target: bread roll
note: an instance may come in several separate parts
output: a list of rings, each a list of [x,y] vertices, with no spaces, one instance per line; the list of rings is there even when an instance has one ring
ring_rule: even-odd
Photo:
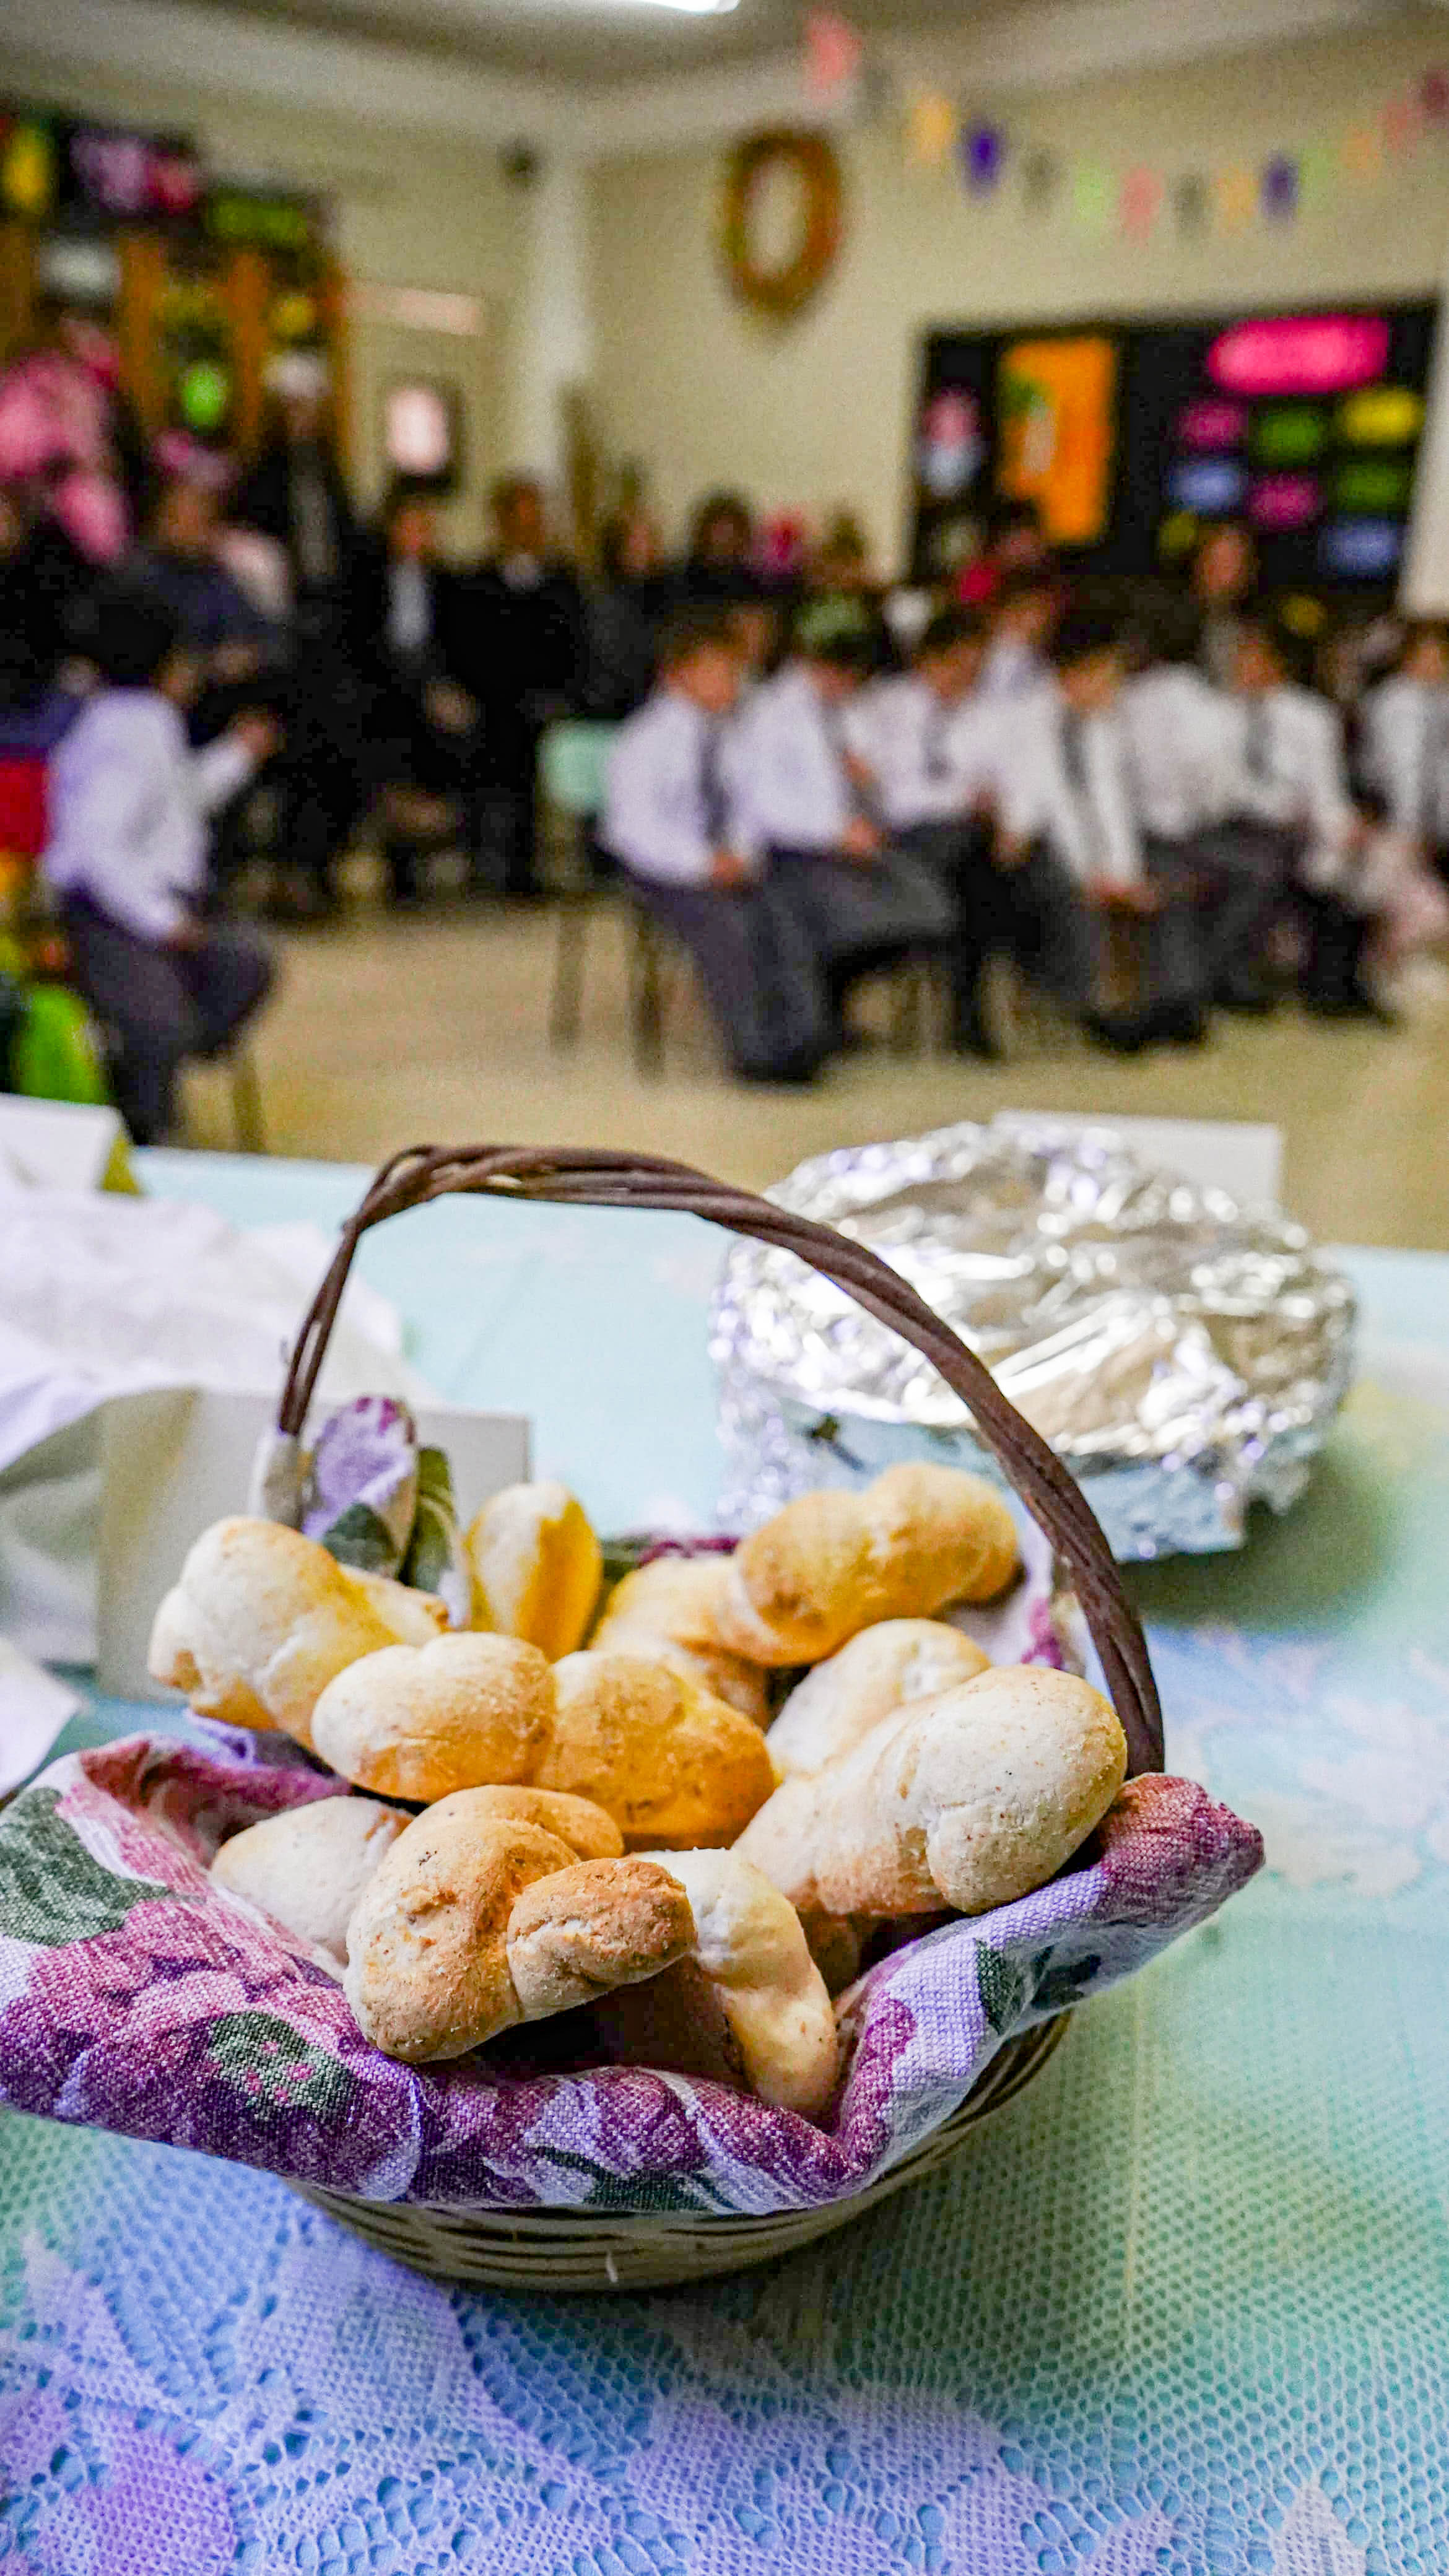
[[[834,1653],[859,1631],[890,1619],[928,1617],[954,1601],[992,1599],[1006,1586],[1019,1562],[1015,1525],[1004,1499],[982,1479],[936,1465],[907,1463],[889,1469],[860,1493],[826,1489],[794,1500],[743,1542],[733,1559],[717,1608],[718,1643],[767,1667],[817,1661]]]
[[[567,1844],[579,1861],[622,1857],[623,1841],[617,1824],[601,1808],[585,1798],[559,1792],[519,1786],[483,1786],[472,1791],[474,1815],[535,1824]]]
[[[717,1553],[697,1558],[661,1557],[625,1576],[613,1591],[590,1641],[594,1651],[629,1654],[679,1673],[763,1727],[768,1719],[767,1688],[762,1667],[723,1647],[718,1640],[718,1607],[729,1579],[729,1558]]]
[[[245,1899],[303,1944],[325,1954],[340,1975],[346,1963],[346,1926],[363,1888],[409,1820],[405,1814],[367,1798],[339,1796],[287,1810],[240,1831],[219,1848],[208,1875],[225,1893]]]
[[[396,1642],[421,1646],[449,1628],[448,1607],[437,1594],[410,1586],[393,1577],[355,1568],[344,1568],[347,1578],[364,1596],[384,1622]]]
[[[421,1647],[394,1646],[368,1656],[339,1673],[320,1696],[312,1716],[312,1742],[319,1757],[344,1778],[383,1795],[430,1803],[463,1788],[531,1782],[553,1722],[553,1691],[549,1665],[539,1649],[512,1637],[448,1631]]]
[[[989,1669],[989,1659],[975,1641],[945,1622],[898,1618],[865,1630],[806,1676],[786,1700],[766,1739],[778,1775],[813,1772],[849,1749],[898,1707],[942,1692]]]
[[[283,1729],[305,1745],[311,1744],[310,1721],[318,1699],[329,1682],[348,1665],[395,1643],[396,1630],[382,1614],[373,1590],[339,1565],[321,1545],[280,1524],[240,1517],[222,1520],[199,1537],[186,1558],[179,1581],[162,1601],[153,1626],[148,1662],[153,1678],[185,1691],[199,1714],[256,1729]]]
[[[552,1669],[558,1707],[553,1734],[534,1777],[538,1784],[591,1798],[617,1820],[628,1848],[657,1844],[683,1848],[730,1843],[773,1788],[774,1776],[762,1736],[749,1720],[668,1668],[623,1655],[582,1652],[563,1659]]]
[[[971,1915],[1011,1901],[1050,1880],[1106,1813],[1125,1777],[1127,1746],[1114,1710],[1089,1683],[1043,1667],[1017,1667],[987,1672],[938,1698],[901,1709],[822,1771],[786,1780],[754,1818],[735,1846],[801,1909],[839,1914],[906,1915],[948,1907]]]
[[[467,1790],[440,1801],[407,1826],[363,1890],[348,1928],[347,1999],[363,2035],[387,2054],[413,2064],[456,2058],[522,2020],[551,2013],[615,1983],[650,1974],[688,1951],[694,1933],[684,1889],[662,1870],[624,1859],[577,1863],[567,1844],[535,1825],[495,1814]],[[519,1900],[537,1888],[538,1893],[518,1912]]]
[[[603,1557],[597,1539],[580,1505],[560,1483],[547,1480],[509,1487],[486,1502],[466,1532],[464,1544],[474,1574],[474,1627],[517,1637],[538,1647],[552,1661],[581,1646],[599,1593]]]
[[[833,2007],[793,1906],[737,1851],[662,1852],[654,1857],[683,1884],[695,1924],[694,1954],[717,1990],[739,2047],[750,2089],[767,2103],[816,2119],[826,2106],[837,2078],[838,2046]]]

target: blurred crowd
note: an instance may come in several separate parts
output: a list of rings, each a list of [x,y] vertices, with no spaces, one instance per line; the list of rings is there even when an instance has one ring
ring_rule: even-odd
[[[1179,580],[1102,585],[1056,563],[1029,505],[1002,506],[976,557],[936,591],[880,581],[861,525],[846,511],[817,533],[721,491],[701,501],[676,552],[639,502],[609,518],[586,573],[554,539],[539,483],[511,476],[492,491],[486,549],[470,562],[444,559],[434,490],[402,480],[364,520],[333,450],[321,361],[294,351],[274,368],[267,436],[246,468],[186,436],[141,440],[100,341],[58,312],[0,381],[0,755],[44,758],[51,791],[45,878],[65,918],[78,983],[114,1040],[122,1102],[138,1135],[166,1133],[184,1056],[221,1047],[261,1003],[271,970],[259,936],[230,900],[242,870],[281,918],[320,918],[337,905],[339,864],[365,825],[382,853],[391,902],[425,901],[435,853],[462,852],[469,885],[525,902],[541,896],[539,744],[562,721],[610,728],[593,852],[694,954],[732,1069],[746,1080],[808,1082],[853,1038],[849,996],[862,977],[907,960],[940,967],[958,1048],[993,1052],[986,969],[1006,952],[1103,1046],[1201,1044],[1219,1012],[1268,1012],[1290,993],[1324,1016],[1387,1017],[1384,969],[1449,928],[1449,646],[1440,627],[1265,598],[1249,532],[1227,522],[1209,530]],[[1117,997],[1124,940],[1135,962],[1129,999]]]

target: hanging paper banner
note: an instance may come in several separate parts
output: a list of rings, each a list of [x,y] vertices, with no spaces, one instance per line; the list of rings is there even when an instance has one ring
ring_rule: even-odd
[[[1200,174],[1188,173],[1178,180],[1173,187],[1174,208],[1179,230],[1188,236],[1201,231],[1206,227],[1209,210],[1208,182]]]
[[[1143,166],[1128,171],[1123,180],[1118,212],[1121,229],[1128,238],[1141,242],[1149,238],[1161,212],[1165,189],[1161,174],[1149,167]]]
[[[1095,230],[1104,229],[1110,217],[1113,199],[1111,174],[1102,164],[1093,161],[1080,163],[1073,173],[1072,196],[1073,208],[1079,221],[1087,228]]]
[[[1431,70],[1424,75],[1420,85],[1419,102],[1424,119],[1430,124],[1443,124],[1449,121],[1449,73],[1442,70]]]
[[[1028,209],[1037,212],[1045,211],[1056,197],[1061,182],[1061,166],[1055,155],[1045,150],[1035,150],[1024,155],[1021,163],[1023,193]]]
[[[917,96],[910,109],[909,132],[912,150],[916,158],[929,166],[939,166],[953,150],[957,138],[958,122],[957,111],[951,100],[939,92]]]
[[[1263,166],[1259,202],[1264,219],[1273,222],[1290,222],[1297,213],[1299,200],[1299,165],[1291,155],[1277,154]]]
[[[1421,102],[1414,94],[1407,92],[1388,102],[1383,112],[1382,131],[1384,146],[1390,152],[1408,150],[1419,139],[1424,120]]]
[[[1234,165],[1216,174],[1214,189],[1217,217],[1224,231],[1236,232],[1250,222],[1256,209],[1258,193],[1253,172],[1244,165]]]
[[[976,123],[963,129],[960,140],[960,158],[963,178],[970,194],[983,197],[993,192],[1001,179],[1005,155],[1004,139],[1000,129],[992,124]]]
[[[848,86],[860,69],[864,52],[863,40],[849,20],[829,9],[813,9],[806,17],[804,31],[806,85],[818,96],[829,96]]]
[[[1355,127],[1345,136],[1342,147],[1342,164],[1352,178],[1362,181],[1372,180],[1378,174],[1381,164],[1381,143],[1379,133],[1370,125]]]
[[[48,118],[19,111],[0,115],[0,209],[31,222],[44,221],[51,212],[57,188],[57,153],[54,126]]]

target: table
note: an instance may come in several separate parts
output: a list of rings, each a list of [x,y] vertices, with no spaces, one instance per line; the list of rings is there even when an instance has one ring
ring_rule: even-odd
[[[1449,2563],[1449,2013],[1449,1580],[1449,1258],[1353,1253],[1366,1312],[1365,1375],[1303,1504],[1255,1533],[1249,1556],[1134,1569],[1169,1713],[1169,1756],[1265,1827],[1274,1869],[1154,1969],[1084,2010],[1046,2073],[940,2176],[813,2253],[721,2285],[603,2306],[451,2294],[393,2269],[265,2175],[13,2116],[0,2123],[0,2567],[33,2576],[212,2576],[224,2569],[475,2576],[883,2576],[902,2568],[990,2576],[1442,2576]],[[702,1317],[719,1243],[688,1219],[447,1202],[370,1236],[361,1266],[416,1322],[413,1356],[444,1393],[533,1411],[541,1468],[565,1471],[608,1526],[710,1510],[716,1467]],[[148,1187],[192,1191],[240,1221],[343,1214],[362,1178],[337,1168],[149,1157]],[[67,1746],[113,1733],[135,1714],[99,1705],[74,1724]]]

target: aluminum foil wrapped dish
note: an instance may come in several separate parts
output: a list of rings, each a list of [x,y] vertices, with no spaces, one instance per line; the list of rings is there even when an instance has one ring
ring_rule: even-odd
[[[1147,1162],[1110,1129],[1068,1130],[959,1124],[918,1138],[835,1151],[802,1164],[769,1195],[870,1245],[967,1341],[1078,1476],[1119,1560],[1240,1547],[1254,1500],[1283,1511],[1298,1496],[1352,1377],[1356,1304],[1347,1277],[1278,1209],[1248,1205]],[[726,1527],[751,1527],[792,1495],[826,1483],[855,1483],[900,1458],[926,1456],[991,1473],[968,1413],[921,1356],[790,1254],[744,1240],[731,1249],[715,1304],[712,1336],[728,1470],[720,1517]]]

